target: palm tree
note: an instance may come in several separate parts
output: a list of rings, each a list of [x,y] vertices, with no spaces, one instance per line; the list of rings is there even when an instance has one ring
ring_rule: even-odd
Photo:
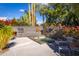
[[[46,17],[47,5],[45,4],[40,3],[38,4],[37,2],[35,9],[36,7],[36,13],[37,11],[40,15],[41,17],[42,15],[43,26],[44,31],[45,29],[45,23]]]
[[[29,16],[30,24],[33,26],[37,25],[36,24],[36,20],[35,9],[35,3],[31,3],[33,4],[29,3],[28,8],[29,6]]]
[[[31,4],[32,11],[31,9],[32,13],[32,26],[35,26],[36,24],[36,19],[35,15],[36,17],[35,12],[35,3]]]
[[[31,6],[30,2],[28,6],[29,8],[29,14],[28,12],[29,15],[29,20],[31,25]]]

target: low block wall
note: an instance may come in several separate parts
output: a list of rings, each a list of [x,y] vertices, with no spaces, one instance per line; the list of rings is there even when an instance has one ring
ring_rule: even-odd
[[[36,32],[36,27],[28,26],[13,26],[13,28],[17,33],[17,37],[21,37],[32,36],[37,36],[42,34],[40,32]]]

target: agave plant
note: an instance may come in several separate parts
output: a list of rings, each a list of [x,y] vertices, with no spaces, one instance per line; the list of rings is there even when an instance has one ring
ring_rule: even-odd
[[[12,36],[13,32],[12,28],[9,26],[5,26],[1,29],[0,30],[0,49],[1,49],[5,48],[9,41]]]

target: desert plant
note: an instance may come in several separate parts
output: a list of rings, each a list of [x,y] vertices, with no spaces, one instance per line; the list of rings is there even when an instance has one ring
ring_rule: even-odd
[[[1,49],[5,48],[9,41],[12,36],[13,32],[12,28],[9,26],[5,26],[1,29],[0,30],[0,49]]]

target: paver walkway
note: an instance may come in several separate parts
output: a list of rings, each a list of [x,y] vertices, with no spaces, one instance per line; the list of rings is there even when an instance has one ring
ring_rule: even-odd
[[[16,42],[16,45],[12,47],[8,50],[1,54],[0,55],[5,56],[56,56],[56,55],[53,51],[53,50],[49,48],[47,44],[43,44],[41,45],[37,43],[34,41],[33,41],[30,39],[26,37],[20,37],[22,38],[17,38],[14,40],[12,41]]]

